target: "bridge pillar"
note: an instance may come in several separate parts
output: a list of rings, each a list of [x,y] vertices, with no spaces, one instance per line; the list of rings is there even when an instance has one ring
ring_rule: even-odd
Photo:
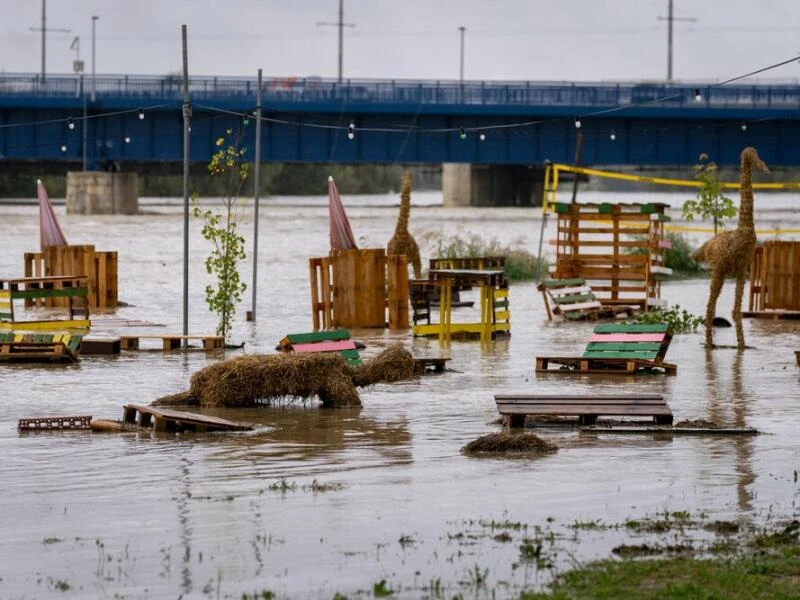
[[[84,171],[86,172],[68,172],[66,190],[66,214],[136,214],[138,210],[138,173],[128,172]]]
[[[543,192],[544,168],[519,165],[487,165],[456,163],[444,163],[442,173],[443,203],[445,207],[472,206],[540,206]]]

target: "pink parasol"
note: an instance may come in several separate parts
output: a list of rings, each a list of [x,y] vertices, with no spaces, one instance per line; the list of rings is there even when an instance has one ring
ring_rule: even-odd
[[[37,179],[37,191],[39,203],[40,243],[40,248],[43,252],[46,247],[53,246],[66,246],[68,244],[57,220],[51,203],[41,179]]]
[[[332,176],[329,176],[328,181],[330,229],[330,242],[331,250],[357,249],[354,235],[340,198],[339,194]]]

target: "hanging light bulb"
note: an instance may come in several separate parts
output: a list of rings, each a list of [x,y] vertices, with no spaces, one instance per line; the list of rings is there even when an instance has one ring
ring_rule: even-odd
[[[246,112],[243,116],[242,120],[242,124],[245,126],[248,126],[249,124],[249,117]]]
[[[64,153],[67,151],[67,146],[66,144],[62,144],[61,147],[61,152]]]
[[[144,112],[142,108],[139,108],[138,111],[138,116],[139,120],[143,120],[145,117]]]
[[[484,132],[480,132],[479,137],[480,141],[484,141],[486,139],[486,135]]]
[[[582,124],[579,118],[575,118],[574,125],[576,129],[580,129],[582,125]]]
[[[610,140],[613,141],[616,139],[616,135],[615,131],[612,130],[610,134]]]
[[[741,130],[743,131],[747,131],[748,125],[747,127],[747,123],[742,123],[741,126]]]
[[[467,136],[466,132],[464,128],[460,128],[459,131],[459,135],[460,139],[465,140]]]
[[[699,102],[702,100],[702,96],[699,88],[695,88],[694,91],[694,95],[695,101]]]
[[[131,139],[130,136],[125,136],[124,140],[126,144],[130,143]]]
[[[75,126],[75,124],[73,118],[70,117],[68,120],[68,127],[70,130],[74,130]]]
[[[355,135],[355,127],[353,122],[351,122],[348,127],[347,136],[350,140],[354,139]]]

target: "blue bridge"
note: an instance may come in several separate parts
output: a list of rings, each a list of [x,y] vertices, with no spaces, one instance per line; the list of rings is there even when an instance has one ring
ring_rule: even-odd
[[[331,80],[316,78],[268,78],[263,82],[262,161],[267,162],[409,163],[462,163],[515,166],[574,161],[577,131],[584,132],[583,162],[588,165],[692,165],[703,151],[720,165],[737,165],[741,148],[752,144],[770,166],[800,166],[800,85],[620,83],[477,82],[385,80]],[[18,161],[75,162],[85,158],[93,167],[110,161],[144,163],[181,161],[183,157],[182,79],[177,76],[101,76],[81,79],[76,76],[0,75],[0,159],[8,165]],[[242,127],[253,147],[257,85],[254,78],[194,77],[189,79],[191,114],[191,161],[208,162],[216,140],[229,128]]]

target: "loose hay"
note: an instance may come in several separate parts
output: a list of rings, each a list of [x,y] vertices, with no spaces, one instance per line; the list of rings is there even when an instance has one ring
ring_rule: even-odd
[[[500,454],[542,454],[557,451],[557,446],[544,440],[532,433],[524,433],[518,434],[503,432],[485,435],[469,443],[462,448],[462,452],[467,455],[491,453]]]
[[[188,391],[159,398],[152,405],[197,405],[211,407],[249,407],[289,398],[311,399],[318,396],[324,407],[360,406],[361,402],[356,388],[384,382],[389,383],[411,378],[413,374],[413,357],[402,346],[397,345],[388,348],[364,365],[350,366],[339,353],[252,355],[238,357],[207,366],[192,375]]]

